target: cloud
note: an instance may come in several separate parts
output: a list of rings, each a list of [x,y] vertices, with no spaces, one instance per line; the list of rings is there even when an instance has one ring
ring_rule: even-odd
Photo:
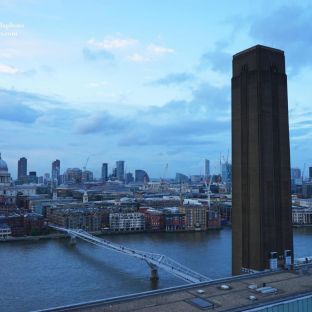
[[[149,46],[148,44],[147,50],[150,55],[163,55],[167,54],[174,53],[174,49],[161,46],[156,45],[154,44],[150,44]]]
[[[231,69],[231,64],[232,56],[231,54],[224,51],[227,45],[227,43],[223,42],[217,42],[215,47],[213,51],[208,51],[202,55],[199,68],[201,69],[210,68],[215,71],[221,71],[219,72],[229,73]]]
[[[93,61],[98,60],[110,60],[108,61],[114,60],[115,56],[113,53],[117,52],[115,51],[126,49],[137,44],[138,42],[137,40],[129,38],[107,38],[101,41],[95,39],[91,39],[87,41],[88,47],[83,48],[83,54],[85,59]]]
[[[180,122],[175,120],[170,123],[167,123],[163,125],[154,125],[146,123],[142,123],[140,128],[126,134],[120,138],[119,145],[124,146],[163,146],[168,148],[177,147],[182,147],[186,149],[196,146],[211,144],[218,141],[220,134],[223,138],[225,132],[229,132],[229,121],[215,121],[207,119],[199,120],[194,119],[187,122],[183,121]],[[206,126],[208,122],[209,126]]]
[[[201,66],[202,68],[209,67],[213,70],[215,71],[219,71],[227,73],[230,72],[231,68],[231,54],[221,51],[214,50],[214,51],[207,52],[202,56],[201,61]]]
[[[311,42],[312,34],[312,10],[311,6],[306,7],[298,5],[284,5],[273,12],[261,16],[255,17],[251,20],[251,24],[249,34],[253,39],[262,44],[271,46],[285,50],[287,63],[291,67],[291,74],[296,74],[303,67],[312,65],[312,46]]]
[[[304,143],[308,142],[311,137],[312,129],[312,111],[306,110],[303,112],[299,112],[294,109],[293,109],[289,111],[290,129],[290,133],[291,141],[297,141],[301,140],[305,142]]]
[[[149,62],[154,60],[167,54],[171,54],[174,53],[174,49],[169,48],[152,44],[150,44],[140,53],[134,53],[130,55],[127,56],[127,59],[133,62],[140,63]]]
[[[172,73],[164,77],[157,80],[153,81],[148,84],[153,85],[166,85],[164,86],[171,85],[176,85],[191,81],[193,81],[195,78],[193,74],[187,73],[183,72],[185,73]]]
[[[19,98],[15,92],[11,92],[6,90],[0,90],[0,111],[1,109],[0,118],[2,120],[14,122],[25,123],[25,124],[34,123],[40,114],[37,110],[33,109],[22,103],[20,103]]]
[[[230,86],[216,87],[206,83],[201,83],[192,93],[192,99],[189,101],[171,101],[161,107],[152,106],[143,114],[146,116],[160,123],[164,121],[170,123],[173,116],[180,121],[185,121],[186,123],[193,120],[211,120],[222,119],[226,117],[229,118],[230,114]],[[156,114],[157,118],[153,118]]]
[[[154,44],[150,44],[146,45],[142,43],[135,39],[129,38],[115,38],[111,37],[103,40],[90,39],[87,42],[88,47],[83,49],[83,53],[86,59],[92,60],[103,59],[113,59],[114,57],[118,57],[137,63],[143,63],[152,61],[155,59],[168,54],[174,53],[174,49]]]
[[[15,67],[3,64],[0,64],[0,73],[9,74],[10,74],[12,75],[17,74],[21,72],[16,68]]]
[[[13,66],[6,65],[4,64],[0,64],[0,74],[4,74],[15,75],[20,77],[24,76],[29,77],[36,75],[39,72],[46,72],[42,66],[38,69],[33,69],[35,68],[25,70],[21,70]]]
[[[201,84],[198,88],[193,91],[193,98],[189,101],[172,101],[161,107],[152,107],[145,111],[138,113],[138,122],[134,123],[139,126],[128,134],[132,137],[127,139],[127,135],[119,142],[124,145],[126,140],[127,145],[140,145],[143,141],[145,145],[160,145],[168,147],[177,146],[181,146],[186,149],[190,146],[210,144],[220,138],[225,141],[229,141],[230,133],[230,100],[228,96],[229,92],[228,87],[217,88],[207,84]]]
[[[193,98],[189,101],[172,101],[161,107],[154,106],[144,110],[137,111],[132,117],[124,118],[113,116],[107,112],[82,118],[78,121],[75,127],[76,134],[96,134],[100,133],[114,135],[119,146],[148,146],[179,147],[188,148],[188,147],[212,144],[218,140],[229,142],[230,132],[230,128],[229,91],[227,87],[217,88],[207,84],[203,84],[193,91]]]
[[[124,130],[128,128],[129,124],[129,120],[121,119],[123,118],[118,118],[113,116],[107,112],[102,112],[82,118],[81,118],[76,121],[75,127],[75,133],[80,134],[88,134],[101,132],[101,133],[113,135],[116,134],[121,134]]]
[[[88,87],[95,88],[107,87],[110,84],[106,81],[101,81],[97,82],[91,82],[87,84]]]
[[[139,63],[148,62],[151,60],[150,56],[146,55],[138,54],[139,53],[135,53],[133,54],[128,56],[127,59],[133,62]]]
[[[91,61],[102,60],[106,60],[110,61],[114,60],[114,55],[111,53],[107,51],[103,50],[92,50],[88,48],[84,48],[83,50],[83,54],[84,58]]]
[[[12,90],[0,90],[0,103],[9,103],[4,106],[0,106],[1,111],[8,111],[7,115],[1,115],[0,119],[5,119],[7,123],[2,122],[5,136],[3,144],[12,151],[12,155],[24,153],[28,148],[22,144],[31,138],[30,147],[33,146],[30,159],[37,159],[40,167],[40,159],[50,157],[61,157],[64,164],[66,160],[68,166],[85,154],[85,148],[102,154],[105,150],[106,156],[111,159],[122,153],[127,153],[127,161],[147,163],[143,166],[152,166],[152,162],[160,162],[159,157],[156,157],[156,153],[162,152],[170,158],[193,157],[197,155],[205,155],[208,149],[221,151],[221,144],[230,144],[229,92],[228,88],[219,88],[204,84],[200,84],[193,92],[193,97],[189,100],[171,101],[160,107],[153,106],[143,110],[131,111],[131,115],[114,115],[106,111],[100,111],[90,114],[77,110],[66,109],[67,104],[54,98],[37,94]],[[18,136],[17,140],[13,139],[14,135]],[[141,153],[140,158],[136,153]],[[15,135],[10,134],[13,130]],[[11,110],[6,109],[11,106]]]
[[[54,118],[59,120],[64,112],[64,103],[61,101],[55,98],[34,93],[19,91],[16,90],[0,89],[0,107],[1,111],[0,118],[2,120],[27,124],[36,123],[43,119],[50,120]],[[56,111],[59,117],[55,117]],[[64,115],[68,118],[68,112]]]
[[[93,39],[88,40],[88,44],[97,48],[106,50],[110,50],[121,49],[129,47],[137,44],[138,42],[137,40],[129,38],[108,38],[101,41],[100,41]]]

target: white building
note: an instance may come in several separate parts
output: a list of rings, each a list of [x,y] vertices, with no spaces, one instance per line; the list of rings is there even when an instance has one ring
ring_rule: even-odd
[[[0,240],[4,240],[8,238],[11,234],[11,229],[8,225],[4,224],[0,224]]]
[[[312,208],[303,208],[299,207],[297,208],[293,208],[292,211],[292,220],[294,225],[312,225]]]
[[[110,230],[115,231],[123,231],[127,232],[136,231],[141,231],[145,230],[145,221],[144,214],[135,212],[133,213],[110,213],[109,216],[109,220]]]

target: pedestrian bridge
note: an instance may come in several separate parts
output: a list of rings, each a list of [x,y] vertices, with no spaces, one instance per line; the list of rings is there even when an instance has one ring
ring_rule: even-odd
[[[129,248],[92,235],[85,231],[80,229],[70,229],[61,227],[53,224],[49,224],[49,227],[55,230],[67,233],[73,241],[77,238],[81,239],[97,246],[101,247],[136,258],[145,261],[151,269],[151,280],[158,280],[158,268],[159,268],[180,278],[189,283],[195,283],[211,281],[211,279],[203,275],[192,270],[172,259],[164,255],[159,254],[155,253],[146,252],[134,249]]]

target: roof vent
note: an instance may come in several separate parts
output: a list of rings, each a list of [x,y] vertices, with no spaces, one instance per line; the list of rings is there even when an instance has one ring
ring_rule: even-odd
[[[247,298],[252,301],[253,301],[257,300],[256,296],[252,295],[251,295]]]
[[[261,293],[263,294],[267,294],[276,293],[277,291],[277,289],[276,288],[267,286],[268,287],[261,287],[256,289],[256,291]]]
[[[210,309],[214,308],[214,303],[205,299],[198,297],[196,297],[187,301],[188,302],[193,305],[203,310]]]
[[[222,290],[230,290],[231,288],[231,286],[224,284],[223,284],[218,287]]]
[[[202,294],[206,292],[202,289],[198,289],[197,292],[198,294]]]

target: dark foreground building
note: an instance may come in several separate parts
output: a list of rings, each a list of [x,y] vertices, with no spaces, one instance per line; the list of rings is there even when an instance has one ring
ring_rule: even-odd
[[[284,51],[258,45],[234,55],[233,60],[232,99],[232,152],[233,174],[232,255],[232,264],[233,274],[239,274],[242,268],[261,270],[269,268],[270,252],[277,252],[277,257],[282,257],[285,250],[293,251],[293,241],[291,221],[290,172],[290,161],[289,138],[287,88],[287,77],[285,73]]]

